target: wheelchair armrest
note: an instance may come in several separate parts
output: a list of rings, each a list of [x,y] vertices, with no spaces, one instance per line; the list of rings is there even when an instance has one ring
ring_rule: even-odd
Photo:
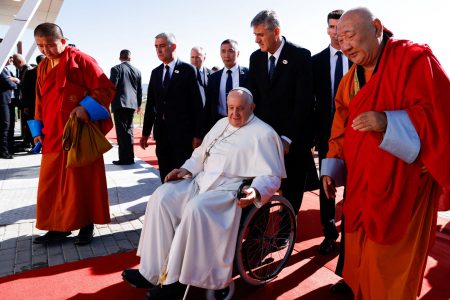
[[[250,179],[244,179],[240,186],[239,187],[237,191],[236,198],[238,199],[242,198],[246,196],[244,192],[242,191],[246,188],[250,187],[253,180],[253,178],[248,178]]]

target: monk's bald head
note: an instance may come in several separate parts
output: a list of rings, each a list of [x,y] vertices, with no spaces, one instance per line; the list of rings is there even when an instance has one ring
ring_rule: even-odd
[[[362,66],[366,69],[369,70],[374,68],[381,50],[383,27],[379,19],[378,19],[366,8],[356,8],[350,10],[343,14],[338,23],[337,29],[339,42],[341,49],[346,56],[355,63]]]

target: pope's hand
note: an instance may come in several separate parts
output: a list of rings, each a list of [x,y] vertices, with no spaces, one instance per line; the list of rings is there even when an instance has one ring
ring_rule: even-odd
[[[164,179],[164,183],[165,182],[182,179],[188,177],[192,175],[189,171],[183,168],[179,168],[181,169],[175,169],[170,172]]]
[[[254,188],[248,188],[243,190],[246,196],[242,198],[238,199],[237,198],[237,203],[238,207],[243,208],[244,208],[250,205],[256,200],[260,201],[260,195],[258,191]]]

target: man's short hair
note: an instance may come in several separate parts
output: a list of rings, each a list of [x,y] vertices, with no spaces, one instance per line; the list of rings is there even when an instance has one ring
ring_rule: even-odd
[[[57,24],[51,23],[42,23],[35,28],[34,32],[34,36],[37,37],[51,37],[56,40],[56,39],[60,39],[64,38],[64,36],[62,30]]]
[[[277,15],[275,11],[273,10],[263,10],[256,15],[251,22],[251,27],[259,26],[260,25],[264,25],[265,28],[269,30],[273,30],[277,27],[280,27],[280,23]]]
[[[124,49],[120,51],[120,59],[129,60],[131,56],[131,52],[129,50],[125,49]]]
[[[345,10],[339,9],[335,10],[334,10],[329,13],[327,17],[327,24],[331,18],[332,19],[339,20],[342,15],[343,15],[344,11]]]
[[[166,39],[169,46],[170,45],[176,44],[176,39],[173,33],[168,32],[164,32],[155,36],[155,39],[162,38]]]
[[[194,50],[195,50],[200,54],[204,56],[206,56],[206,52],[204,48],[200,46],[195,46],[193,47],[192,47],[191,51]]]
[[[221,44],[221,46],[225,44],[229,44],[233,46],[232,47],[236,50],[238,50],[238,42],[232,39],[228,39],[224,40]]]
[[[244,87],[236,87],[229,91],[231,92],[228,93],[234,92],[232,91],[239,92],[244,96],[244,98],[248,104],[253,104],[253,96],[251,92],[251,91]]]

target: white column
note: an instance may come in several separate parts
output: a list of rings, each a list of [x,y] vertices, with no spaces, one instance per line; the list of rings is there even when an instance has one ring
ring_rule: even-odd
[[[10,27],[3,40],[0,44],[0,68],[3,68],[12,50],[20,39],[23,33],[39,6],[42,0],[26,0],[23,4],[18,12],[15,17]]]

